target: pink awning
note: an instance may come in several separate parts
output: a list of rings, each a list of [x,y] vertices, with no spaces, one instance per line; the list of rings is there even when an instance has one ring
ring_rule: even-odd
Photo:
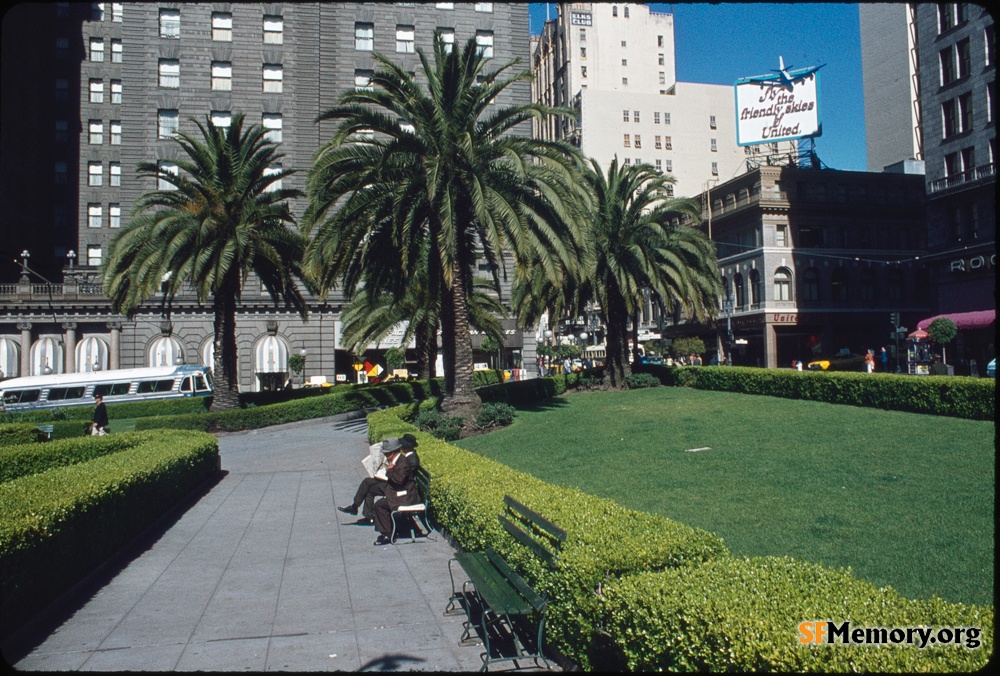
[[[944,317],[953,321],[958,330],[987,328],[995,324],[996,316],[996,310],[989,310],[958,313],[943,314],[921,320],[917,324],[917,329],[925,329],[936,319]]]

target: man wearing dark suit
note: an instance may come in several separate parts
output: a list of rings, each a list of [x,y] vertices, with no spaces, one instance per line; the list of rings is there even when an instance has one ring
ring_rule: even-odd
[[[378,546],[391,543],[392,521],[391,511],[400,506],[418,504],[420,499],[415,480],[416,474],[419,467],[419,459],[414,449],[417,440],[411,435],[405,435],[403,439],[391,438],[383,439],[382,452],[386,455],[387,465],[387,480],[384,489],[384,499],[375,503],[374,512],[375,528],[380,533],[374,544]]]
[[[96,406],[94,414],[91,434],[95,436],[102,436],[106,434],[106,429],[109,425],[109,421],[106,406],[101,395],[95,395]]]

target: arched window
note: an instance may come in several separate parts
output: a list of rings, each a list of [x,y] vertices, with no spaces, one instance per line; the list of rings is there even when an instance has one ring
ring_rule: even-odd
[[[847,288],[848,277],[847,272],[844,268],[838,267],[832,272],[831,287],[831,297],[833,301],[846,301],[848,297]]]
[[[790,271],[786,268],[782,267],[777,269],[774,275],[773,281],[774,291],[774,301],[792,301],[792,277]]]
[[[802,273],[801,288],[802,300],[807,301],[819,301],[819,276],[818,272],[814,267],[810,267]]]
[[[163,366],[172,366],[176,364],[181,364],[185,362],[185,354],[184,347],[178,339],[172,336],[161,336],[152,342],[148,350],[148,363],[150,367]]]
[[[87,372],[107,370],[109,366],[109,345],[102,337],[90,336],[77,343],[75,355],[77,372]]]
[[[751,307],[754,308],[759,307],[764,300],[763,290],[761,276],[758,270],[752,269],[750,272],[750,299]]]
[[[735,301],[735,307],[741,309],[746,309],[746,297],[744,279],[742,273],[736,273],[734,277]]]

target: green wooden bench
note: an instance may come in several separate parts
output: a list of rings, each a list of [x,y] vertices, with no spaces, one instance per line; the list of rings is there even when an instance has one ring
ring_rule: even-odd
[[[410,542],[415,542],[418,528],[416,518],[421,521],[423,528],[422,535],[429,538],[432,530],[429,524],[427,515],[430,492],[430,475],[421,465],[418,469],[414,480],[421,498],[422,502],[414,505],[402,505],[391,511],[392,529],[390,537],[392,542],[396,543],[397,535],[401,530],[401,525],[406,524],[411,536]]]
[[[448,562],[453,592],[445,611],[446,615],[457,614],[461,608],[467,615],[460,644],[476,641],[471,632],[478,631],[486,649],[481,656],[483,663],[480,671],[486,671],[491,663],[513,660],[517,668],[517,659],[531,658],[537,668],[540,660],[550,669],[549,663],[544,654],[544,625],[548,602],[547,596],[538,594],[492,547],[482,552],[462,552]],[[554,567],[560,549],[567,536],[565,531],[510,496],[504,496],[505,512],[498,517],[504,529],[550,567]],[[490,643],[501,627],[511,636],[515,655],[495,655]],[[468,578],[458,590],[452,562],[457,562]],[[523,624],[535,632],[533,643],[522,638],[519,630]]]
[[[54,428],[54,424],[40,424],[35,426],[39,431],[46,435],[46,440],[51,440]]]

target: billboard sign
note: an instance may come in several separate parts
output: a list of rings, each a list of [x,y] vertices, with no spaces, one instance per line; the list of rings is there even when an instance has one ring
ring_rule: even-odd
[[[771,74],[742,78],[735,83],[737,142],[742,146],[820,136],[822,132],[819,111],[819,100],[818,71],[822,66],[793,69],[784,67],[783,58],[779,56],[779,67]]]

